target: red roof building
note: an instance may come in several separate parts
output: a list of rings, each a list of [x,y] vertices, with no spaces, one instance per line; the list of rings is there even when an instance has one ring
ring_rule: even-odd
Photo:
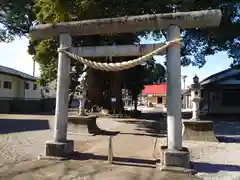
[[[161,104],[165,105],[166,103],[166,83],[161,83],[163,84],[146,85],[145,85],[143,90],[142,91],[142,96],[145,97],[148,105],[150,104],[154,105]]]
[[[166,95],[166,85],[165,83],[163,84],[147,85],[145,85],[143,91],[142,89],[142,94],[145,95]]]

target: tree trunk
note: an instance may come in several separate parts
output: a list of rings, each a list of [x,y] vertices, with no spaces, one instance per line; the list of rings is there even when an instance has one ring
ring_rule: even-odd
[[[101,72],[98,71],[91,68],[89,68],[88,71],[87,79],[88,87],[88,101],[91,101],[88,103],[86,103],[90,106],[95,105],[102,106],[103,95],[101,85],[102,80],[101,79]]]
[[[121,71],[119,72],[114,72],[110,73],[109,93],[109,100],[111,107],[112,108],[108,110],[117,113],[123,113],[122,95],[122,73]],[[116,100],[116,102],[112,102],[112,98],[115,98]]]
[[[134,111],[137,111],[137,105],[138,101],[136,100],[134,100]]]

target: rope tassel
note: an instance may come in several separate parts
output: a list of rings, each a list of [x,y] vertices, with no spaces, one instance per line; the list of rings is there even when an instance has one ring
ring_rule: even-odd
[[[69,48],[59,48],[58,51],[64,53],[73,59],[89,67],[103,71],[120,71],[132,68],[143,63],[144,62],[150,60],[153,56],[158,54],[163,50],[176,43],[179,43],[181,39],[181,38],[171,41],[167,42],[161,47],[155,50],[150,53],[138,58],[131,60],[122,62],[114,63],[102,63],[94,61],[89,60],[84,58],[80,56],[78,56],[68,51]]]

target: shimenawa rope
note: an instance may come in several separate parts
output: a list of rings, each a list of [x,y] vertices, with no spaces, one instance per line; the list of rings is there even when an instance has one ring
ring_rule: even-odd
[[[119,71],[127,69],[129,69],[136,66],[137,65],[141,64],[146,61],[150,60],[153,56],[159,54],[159,52],[160,52],[168,47],[173,44],[178,43],[179,43],[181,39],[180,38],[172,41],[167,42],[161,47],[155,50],[150,53],[138,58],[128,61],[121,62],[117,63],[102,63],[94,61],[89,60],[82,57],[74,54],[68,51],[69,48],[59,48],[58,51],[64,53],[75,60],[79,61],[79,62],[88,66],[89,67],[100,70],[105,71]]]

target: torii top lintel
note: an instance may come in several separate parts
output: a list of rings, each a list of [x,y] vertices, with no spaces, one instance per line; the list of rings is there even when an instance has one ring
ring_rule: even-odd
[[[178,25],[181,29],[196,28],[214,27],[219,25],[221,21],[222,13],[218,8],[213,10],[194,11],[186,12],[179,12],[173,13],[157,14],[134,16],[130,16],[114,18],[97,19],[80,21],[64,22],[57,23],[55,24],[51,23],[47,24],[41,24],[31,27],[30,32],[31,36],[35,39],[46,39],[55,36],[57,36],[62,33],[68,33],[73,36],[82,35],[102,34],[115,33],[139,32],[142,31],[157,30],[164,29],[173,24]]]

